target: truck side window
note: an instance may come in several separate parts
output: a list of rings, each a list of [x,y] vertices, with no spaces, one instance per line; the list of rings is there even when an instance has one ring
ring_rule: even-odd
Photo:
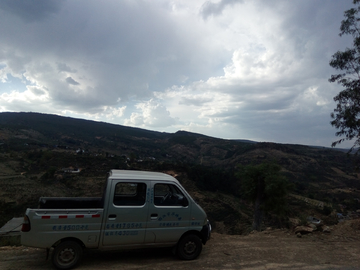
[[[145,204],[146,196],[146,184],[144,183],[126,182],[120,182],[116,184],[115,189],[114,197],[113,201],[114,205],[119,206],[140,206]]]
[[[154,204],[158,206],[184,206],[182,207],[188,206],[188,201],[187,199],[180,190],[179,188],[174,185],[170,184],[155,184],[154,189]]]

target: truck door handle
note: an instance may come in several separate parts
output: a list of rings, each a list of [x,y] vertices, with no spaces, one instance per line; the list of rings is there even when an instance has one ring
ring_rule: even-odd
[[[158,214],[154,213],[152,214],[151,215],[151,220],[157,220],[158,216]]]
[[[116,218],[116,214],[111,214],[107,217],[111,220],[115,220]]]

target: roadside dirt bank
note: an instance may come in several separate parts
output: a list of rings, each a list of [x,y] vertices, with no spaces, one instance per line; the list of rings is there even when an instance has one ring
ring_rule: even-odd
[[[213,233],[212,238],[204,247],[202,253],[198,259],[193,261],[182,261],[177,259],[169,249],[151,249],[131,251],[86,251],[81,264],[75,269],[200,269],[319,269],[360,269],[360,220],[355,220],[342,223],[332,227],[330,233],[315,232],[298,238],[293,232],[286,230],[270,230],[245,236],[225,235]],[[45,261],[45,250],[25,247],[8,247],[0,247],[0,269],[4,270],[27,269],[53,269],[51,261]]]

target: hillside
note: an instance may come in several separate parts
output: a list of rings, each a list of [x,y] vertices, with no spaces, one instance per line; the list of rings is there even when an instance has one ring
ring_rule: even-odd
[[[219,232],[232,234],[247,233],[250,229],[251,207],[241,200],[240,181],[233,176],[237,165],[259,164],[267,160],[276,161],[294,187],[289,202],[288,216],[300,218],[306,215],[316,215],[334,223],[332,213],[341,212],[345,215],[360,208],[360,180],[354,169],[358,163],[353,156],[331,149],[298,145],[267,143],[256,143],[248,141],[225,140],[182,131],[174,133],[163,133],[105,123],[37,113],[0,113],[0,196],[1,226],[9,217],[22,215],[26,207],[36,206],[38,197],[43,196],[100,196],[106,173],[111,169],[136,169],[162,171],[175,175],[191,194],[205,209]],[[273,225],[287,226],[283,222],[268,216],[266,222]]]

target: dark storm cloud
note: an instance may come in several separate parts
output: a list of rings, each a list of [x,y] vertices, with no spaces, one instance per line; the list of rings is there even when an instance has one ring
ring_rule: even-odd
[[[38,4],[38,10],[34,8],[29,8],[29,18],[44,18],[49,14],[59,10],[58,14],[48,17],[47,23],[29,24],[25,23],[4,12],[3,21],[0,25],[2,47],[8,64],[13,63],[9,68],[19,76],[26,70],[29,77],[41,78],[42,84],[46,84],[50,95],[58,104],[62,99],[64,104],[68,102],[64,95],[58,93],[69,92],[68,95],[74,96],[83,92],[71,93],[72,89],[65,90],[61,81],[67,81],[70,85],[74,85],[74,81],[68,81],[69,73],[77,73],[76,82],[85,87],[83,91],[93,91],[81,98],[85,104],[88,99],[92,100],[87,104],[93,104],[93,99],[99,103],[97,107],[107,105],[113,105],[119,100],[126,101],[131,95],[143,99],[151,97],[153,90],[164,89],[175,83],[180,83],[184,77],[194,80],[201,78],[205,74],[203,66],[207,61],[206,48],[199,53],[197,48],[201,46],[201,42],[195,42],[196,38],[181,27],[164,12],[150,3],[142,2],[109,1],[106,5],[97,1],[65,1],[61,10],[57,4],[50,4],[42,8],[42,2],[30,2]],[[5,2],[4,8],[12,8],[13,13],[20,14],[26,10],[23,6]],[[60,75],[50,74],[51,69],[60,71]],[[43,70],[40,66],[48,63],[49,69]],[[105,88],[108,95],[102,95]],[[205,65],[207,69],[211,69],[211,65]],[[84,80],[88,83],[88,87],[84,86]],[[41,74],[35,75],[38,70]]]
[[[5,10],[3,11],[9,12],[19,17],[26,22],[40,21],[46,18],[50,15],[58,12],[63,4],[64,1],[54,0],[1,0],[0,5],[0,9]]]
[[[78,85],[80,84],[71,77],[67,77],[66,80],[66,82],[72,85]]]

